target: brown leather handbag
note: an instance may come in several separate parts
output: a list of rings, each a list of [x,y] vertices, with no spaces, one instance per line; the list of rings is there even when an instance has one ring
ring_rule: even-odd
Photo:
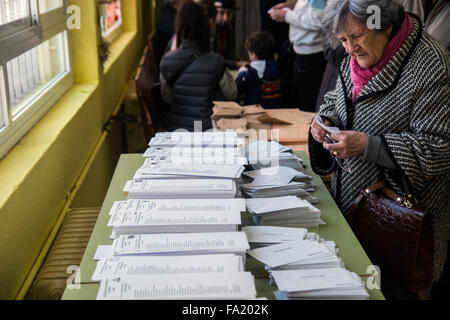
[[[421,209],[414,197],[410,195],[407,199],[400,196],[386,186],[385,182],[379,182],[361,191],[348,216],[349,223],[364,249],[373,263],[380,267],[382,280],[387,279],[413,292],[428,287],[432,282],[432,271],[434,248],[433,240],[432,217]]]

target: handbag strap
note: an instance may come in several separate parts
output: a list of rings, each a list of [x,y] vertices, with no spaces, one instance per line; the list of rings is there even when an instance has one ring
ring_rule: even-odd
[[[416,204],[417,202],[414,198],[410,198],[410,196],[407,198],[402,197],[388,187],[384,181],[378,181],[378,182],[368,187],[365,191],[368,194],[372,193],[376,191],[381,191],[389,198],[394,201],[398,202],[400,206],[403,206],[408,208],[412,208],[413,206],[413,200]]]

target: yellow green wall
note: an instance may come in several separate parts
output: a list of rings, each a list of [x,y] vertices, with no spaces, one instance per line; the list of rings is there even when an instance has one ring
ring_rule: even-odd
[[[110,60],[102,67],[98,61],[98,45],[99,35],[96,4],[95,0],[70,0],[69,4],[75,4],[81,7],[82,19],[81,30],[72,30],[72,47],[75,84],[64,96],[0,163],[0,299],[15,299],[23,297],[42,259],[49,237],[68,202],[72,206],[100,206],[110,180],[120,149],[119,136],[115,130],[104,141],[99,147],[87,176],[82,185],[74,203],[68,197],[102,134],[102,128],[115,109],[122,94],[135,69],[146,41],[150,23],[151,14],[147,0],[123,0],[124,19],[124,33],[112,44]]]

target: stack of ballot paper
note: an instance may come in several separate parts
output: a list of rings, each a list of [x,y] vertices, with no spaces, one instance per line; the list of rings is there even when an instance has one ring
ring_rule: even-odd
[[[113,238],[123,235],[140,234],[177,233],[225,232],[231,232],[236,231],[241,222],[241,212],[245,211],[245,199],[206,199],[202,200],[188,199],[181,201],[177,199],[162,199],[160,200],[132,200],[115,202],[110,212],[111,217],[108,226],[113,228]]]
[[[294,196],[288,196],[286,197],[268,198],[246,199],[246,206],[248,211],[251,215],[255,224],[261,226],[272,226],[310,228],[317,228],[323,223],[320,218],[321,214],[320,210],[316,208],[307,201],[298,198]]]
[[[235,272],[231,273],[185,274],[179,274],[167,276],[130,276],[119,278],[109,278],[101,281],[99,292],[98,290],[97,300],[250,300],[256,298],[256,291],[254,277],[249,272]]]
[[[97,263],[96,269],[92,277],[92,281],[98,281],[115,278],[124,278],[130,276],[169,276],[181,274],[235,273],[244,271],[243,261],[241,257],[231,254],[219,254],[215,255],[207,255],[185,256],[180,257],[176,256],[145,256],[123,257],[106,258],[101,260]]]
[[[299,228],[276,227],[266,226],[244,226],[241,231],[246,233],[251,249],[269,246],[286,242],[296,241],[305,239],[308,233],[307,229]]]
[[[202,148],[242,148],[245,144],[245,139],[238,138],[237,132],[227,131],[225,132],[169,132],[157,133],[155,137],[149,142],[149,147],[168,148],[195,148],[193,147]]]
[[[304,172],[303,160],[299,158],[293,153],[291,148],[283,146],[274,141],[268,141],[260,140],[249,144],[246,148],[246,154],[251,170],[257,170],[273,166],[278,166],[289,167],[298,171]]]
[[[136,180],[128,181],[124,188],[124,192],[128,195],[128,199],[210,199],[235,198],[238,194],[238,189],[235,181],[231,179],[164,179],[144,180]]]
[[[218,232],[216,233],[199,233],[177,234],[158,234],[136,235],[123,235],[115,239],[111,248],[114,257],[123,256],[150,255],[161,256],[172,255],[176,256],[187,255],[212,254],[235,254],[241,256],[245,261],[245,256],[246,252],[249,248],[249,244],[245,233],[241,232]]]
[[[270,197],[293,196],[297,196],[309,200],[308,198],[317,201],[308,192],[315,192],[316,185],[313,181],[312,177],[288,167],[269,167],[254,171],[244,172],[243,175],[251,179],[251,182],[241,184],[242,191],[250,198],[263,198]]]
[[[244,170],[244,166],[240,164],[224,165],[202,164],[187,163],[182,165],[175,163],[170,163],[159,160],[154,160],[152,161],[146,161],[142,167],[137,170],[134,178],[135,180],[142,179],[219,179],[228,179],[239,180]]]
[[[297,270],[273,271],[272,275],[279,289],[275,294],[277,300],[303,300],[307,299],[330,300],[364,300],[369,298],[369,294],[366,290],[364,285],[359,276],[342,268],[330,268],[326,269],[313,269]]]
[[[148,148],[143,156],[150,161],[166,161],[170,163],[183,164],[226,164],[230,165],[235,164],[247,165],[248,162],[243,150],[238,148]]]
[[[270,272],[277,270],[308,269],[315,269],[335,267],[342,267],[342,261],[337,255],[335,246],[308,240],[296,240],[265,247],[253,249],[248,252],[249,255],[266,265],[266,269]]]

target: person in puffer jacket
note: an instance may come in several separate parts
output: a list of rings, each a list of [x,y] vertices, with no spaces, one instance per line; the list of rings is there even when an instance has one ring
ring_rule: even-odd
[[[210,52],[209,44],[210,38],[208,19],[202,6],[190,0],[186,0],[177,12],[176,21],[176,41],[180,44],[179,48],[166,54],[162,59],[160,66],[161,95],[165,102],[170,105],[168,130],[173,131],[180,129],[191,131],[205,131],[212,128],[211,118],[213,105],[212,101],[235,100],[237,93],[237,87],[230,73],[227,69],[225,59],[218,54]]]
[[[236,81],[238,88],[238,97],[243,99],[244,105],[250,105],[259,104],[266,109],[281,108],[281,99],[280,74],[277,63],[274,58],[275,46],[275,41],[273,36],[270,32],[264,31],[256,32],[249,36],[246,41],[246,47],[251,61],[250,65],[245,66],[240,68]]]

